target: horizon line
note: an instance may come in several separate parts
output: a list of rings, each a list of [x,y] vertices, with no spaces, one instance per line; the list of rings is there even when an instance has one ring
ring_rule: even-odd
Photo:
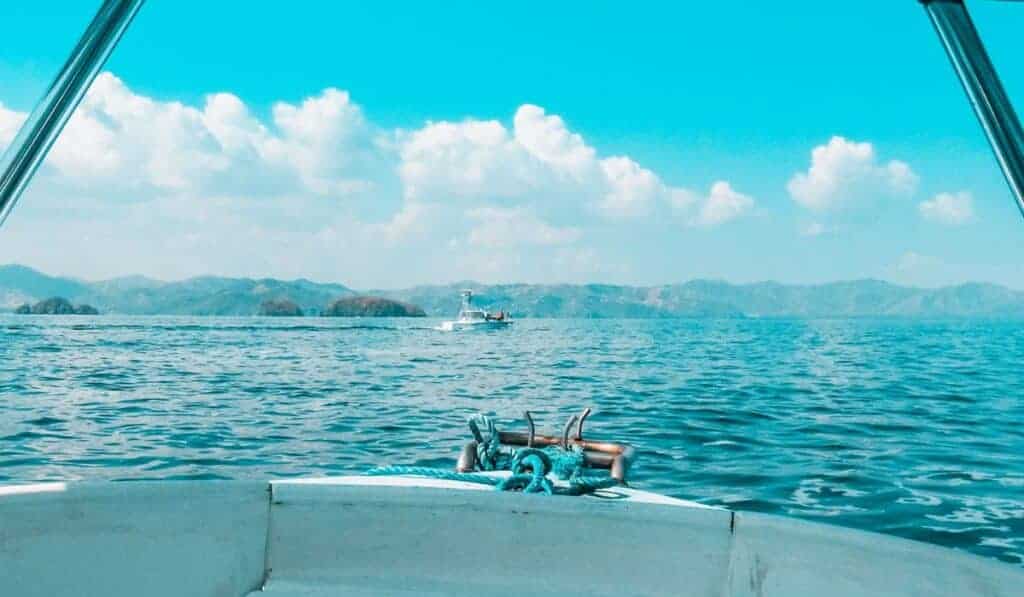
[[[1020,293],[1024,292],[1024,287],[1019,288],[989,281],[969,280],[955,283],[932,286],[910,285],[882,278],[870,277],[839,279],[822,282],[789,282],[772,279],[766,279],[744,282],[731,281],[723,278],[692,278],[682,281],[648,284],[627,284],[596,281],[582,282],[524,282],[520,281],[486,282],[464,279],[424,284],[417,284],[405,286],[357,288],[340,281],[322,281],[304,277],[288,278],[219,275],[206,273],[175,279],[161,279],[142,274],[131,274],[91,280],[74,276],[48,273],[34,267],[18,263],[0,264],[0,268],[22,268],[49,278],[59,278],[85,284],[99,284],[134,278],[140,278],[163,285],[179,283],[205,278],[258,281],[269,280],[289,283],[306,282],[324,286],[329,285],[341,286],[349,290],[363,292],[381,291],[390,292],[426,288],[466,285],[489,286],[567,286],[572,287],[603,286],[625,288],[649,289],[684,285],[697,282],[712,282],[738,287],[772,284],[790,287],[820,287],[848,283],[876,282],[907,289],[932,291],[969,286],[990,286]]]

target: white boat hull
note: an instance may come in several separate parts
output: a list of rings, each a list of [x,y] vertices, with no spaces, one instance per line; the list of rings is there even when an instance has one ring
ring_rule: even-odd
[[[427,479],[360,476],[282,481],[99,483],[0,488],[0,596],[94,596],[393,595],[521,595],[526,594],[767,596],[958,595],[1018,596],[1024,583],[1024,570],[960,552],[901,539],[753,513],[737,513],[629,489],[598,497],[529,496],[496,492],[483,486]]]
[[[511,326],[513,322],[509,320],[469,321],[443,321],[439,328],[444,331],[477,330],[502,329]]]

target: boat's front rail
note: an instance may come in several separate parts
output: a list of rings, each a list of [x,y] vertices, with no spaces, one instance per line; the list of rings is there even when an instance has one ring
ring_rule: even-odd
[[[948,549],[905,540],[759,514],[735,513],[625,488],[587,497],[537,496],[495,492],[484,486],[431,479],[360,476],[286,481],[93,483],[0,487],[0,596],[112,596],[375,595],[520,595],[527,594],[767,596],[960,595],[1017,596],[1024,585],[1024,570]]]

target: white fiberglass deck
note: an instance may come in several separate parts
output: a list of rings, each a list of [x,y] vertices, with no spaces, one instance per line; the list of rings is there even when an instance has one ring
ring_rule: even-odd
[[[239,596],[250,595],[517,595],[547,592],[572,595],[843,596],[880,595],[1022,595],[1024,571],[1008,565],[920,543],[764,515],[731,512],[642,492],[614,490],[602,499],[502,494],[478,486],[423,479],[368,477],[343,477],[272,482],[143,482],[0,487],[0,596]]]

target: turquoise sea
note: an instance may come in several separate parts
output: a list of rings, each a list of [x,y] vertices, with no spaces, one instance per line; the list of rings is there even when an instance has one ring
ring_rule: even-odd
[[[1024,565],[1024,323],[869,320],[521,320],[511,330],[459,333],[437,332],[434,320],[60,317],[0,316],[0,483],[77,479],[99,480],[264,478],[352,472],[383,464],[451,466],[468,433],[465,420],[478,411],[498,416],[504,428],[521,427],[520,413],[529,409],[544,431],[553,431],[584,406],[594,407],[586,435],[632,442],[640,451],[632,485],[676,496],[881,532],[944,545]]]

